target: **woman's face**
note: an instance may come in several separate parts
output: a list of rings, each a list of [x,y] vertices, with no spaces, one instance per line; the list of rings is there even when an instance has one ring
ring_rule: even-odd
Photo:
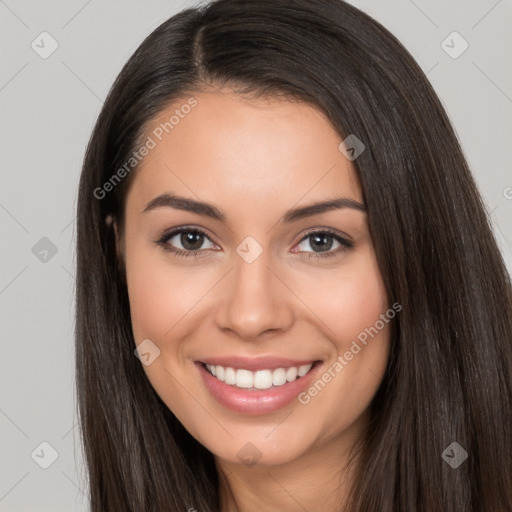
[[[281,464],[330,446],[350,446],[367,418],[367,409],[384,375],[389,349],[389,308],[370,235],[360,185],[352,162],[338,149],[342,139],[319,111],[304,103],[274,99],[249,102],[228,91],[203,92],[167,107],[149,129],[145,140],[148,150],[127,193],[125,220],[120,247],[125,259],[133,332],[148,379],[162,400],[195,438],[221,460],[237,463]],[[303,208],[343,198],[336,208]]]

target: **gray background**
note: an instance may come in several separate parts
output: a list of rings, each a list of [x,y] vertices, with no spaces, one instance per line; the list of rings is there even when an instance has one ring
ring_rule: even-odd
[[[87,488],[76,425],[73,358],[74,218],[76,191],[85,145],[107,92],[119,70],[147,34],[174,13],[194,2],[78,0],[57,2],[29,0],[0,0],[0,32],[2,57],[0,73],[0,169],[2,181],[0,192],[0,222],[3,244],[0,272],[1,351],[0,392],[0,511],[84,511],[88,509]],[[377,19],[401,40],[428,75],[451,118],[484,197],[499,242],[508,266],[512,270],[512,181],[510,148],[512,119],[512,76],[510,64],[512,0],[385,0],[355,0],[351,2]],[[45,60],[31,48],[32,41],[47,52],[51,40],[38,37],[45,30],[58,42],[58,49]],[[458,36],[446,38],[456,30],[470,46],[458,58],[453,58],[464,46]],[[52,448],[40,444],[47,441],[59,456],[53,461]],[[46,470],[40,466],[53,462]]]

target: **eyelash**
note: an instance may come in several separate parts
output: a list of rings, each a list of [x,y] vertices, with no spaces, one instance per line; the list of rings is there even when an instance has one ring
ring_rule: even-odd
[[[168,241],[176,235],[189,232],[198,233],[202,235],[211,241],[210,237],[202,230],[198,228],[190,228],[182,227],[163,234],[155,243],[166,251],[173,253],[174,256],[179,257],[197,257],[198,253],[202,252],[202,249],[188,251],[175,248],[168,244]],[[325,227],[324,229],[312,230],[306,233],[305,236],[297,243],[299,244],[311,236],[318,234],[328,234],[341,244],[341,247],[331,252],[320,253],[308,252],[308,258],[317,260],[322,258],[338,256],[340,254],[353,247],[353,244],[333,231]]]

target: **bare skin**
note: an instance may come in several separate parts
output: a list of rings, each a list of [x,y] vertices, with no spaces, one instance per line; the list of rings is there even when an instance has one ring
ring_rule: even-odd
[[[364,203],[354,165],[337,149],[342,139],[318,110],[304,103],[273,99],[246,101],[228,90],[196,93],[197,106],[145,156],[127,194],[124,232],[119,234],[119,249],[125,262],[135,344],[149,338],[160,350],[160,356],[144,369],[154,389],[187,429],[199,441],[214,454],[218,471],[226,476],[220,485],[221,511],[334,511],[343,508],[352,475],[346,467],[349,452],[367,421],[369,405],[384,375],[389,353],[389,327],[387,323],[307,404],[296,400],[269,414],[248,415],[230,410],[216,400],[203,383],[195,362],[216,356],[274,356],[322,362],[322,374],[347,352],[359,334],[376,322],[389,306],[369,231],[366,212],[346,206],[287,223],[278,222],[287,210],[341,197]],[[162,205],[144,212],[149,202],[165,192],[212,204],[225,215],[224,221]],[[163,232],[184,226],[189,230],[200,229],[206,233],[197,255],[180,258],[163,247],[187,251],[178,233],[159,245]],[[250,264],[237,253],[237,247],[250,235],[264,251]],[[347,248],[333,237],[326,239],[325,249],[314,244],[310,231],[324,233],[327,228],[353,245]],[[238,454],[248,442],[257,447],[260,455],[255,465],[245,465]],[[156,127],[187,99],[169,106],[154,123]]]

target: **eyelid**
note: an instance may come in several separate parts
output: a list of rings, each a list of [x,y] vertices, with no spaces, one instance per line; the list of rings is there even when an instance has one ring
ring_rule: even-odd
[[[330,228],[324,227],[316,227],[312,228],[308,228],[303,232],[299,241],[300,243],[305,238],[313,233],[327,233],[334,236],[334,237],[341,238],[345,240],[350,243],[352,243],[351,237],[344,233]]]
[[[183,232],[196,232],[200,233],[210,240],[212,243],[218,244],[212,239],[212,235],[208,232],[205,229],[190,225],[184,225],[186,226],[181,226],[174,228],[169,229],[164,231],[158,238],[155,242],[162,242],[171,238],[174,236]]]

